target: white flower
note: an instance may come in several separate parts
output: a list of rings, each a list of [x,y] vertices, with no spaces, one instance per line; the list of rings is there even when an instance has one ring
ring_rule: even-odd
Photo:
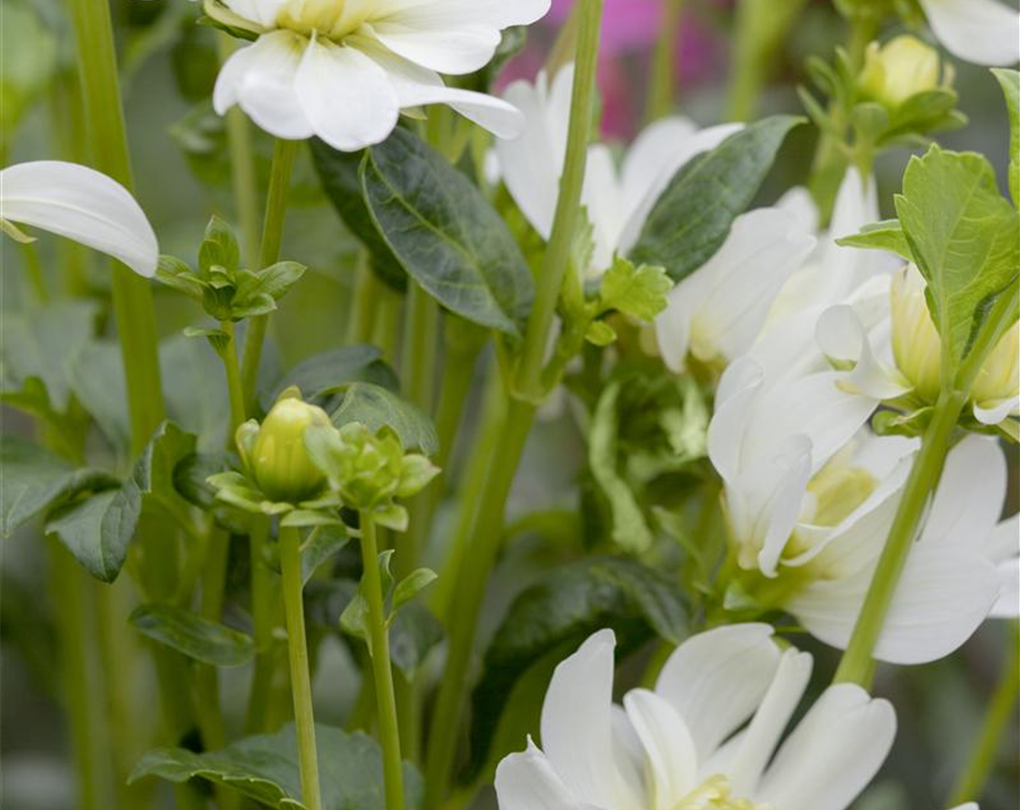
[[[261,128],[280,138],[297,140],[317,136],[338,150],[355,151],[383,141],[392,132],[402,111],[412,113],[429,104],[446,104],[501,137],[516,137],[524,124],[520,113],[506,102],[484,94],[446,86],[439,73],[460,75],[477,71],[490,61],[500,41],[500,30],[511,26],[532,23],[548,13],[549,0],[274,0],[206,0],[206,11],[222,23],[258,34],[256,42],[235,52],[222,67],[214,92],[214,107],[220,115],[237,103]]]
[[[1020,14],[1008,4],[993,0],[920,0],[934,34],[949,51],[959,58],[972,63],[989,66],[1008,66],[1020,61]]]
[[[10,166],[0,171],[0,221],[32,226],[69,238],[114,257],[142,276],[150,277],[155,274],[159,252],[155,234],[143,211],[129,192],[120,184],[103,174],[85,166],[58,161],[37,161]]]
[[[684,369],[688,353],[703,363],[729,362],[748,351],[761,331],[777,293],[813,250],[816,242],[805,221],[790,210],[777,207],[754,210],[737,218],[726,241],[708,262],[675,286],[668,296],[668,307],[654,320],[658,349],[667,367],[678,373]]]
[[[590,147],[582,201],[594,230],[595,250],[588,276],[597,277],[611,266],[614,254],[626,255],[636,242],[652,208],[678,170],[698,153],[711,150],[741,128],[737,123],[699,130],[686,119],[675,117],[656,122],[641,133],[626,154],[619,170],[608,146],[599,143]],[[515,202],[538,233],[546,240],[551,234],[569,135],[569,120],[574,69],[572,64],[561,69],[551,83],[543,71],[534,85],[520,80],[508,87],[503,97],[523,112],[527,123],[522,136],[515,140],[496,143],[499,172]]]
[[[784,741],[783,735],[806,689],[812,666],[811,655],[791,649],[781,650],[768,625],[748,624],[719,628],[690,638],[670,656],[653,690],[634,689],[624,697],[623,708],[612,703],[615,638],[610,630],[598,632],[557,667],[546,695],[541,718],[542,750],[529,741],[527,751],[506,756],[497,769],[495,784],[500,810],[844,810],[873,778],[887,755],[895,734],[895,713],[888,701],[873,699],[857,686],[845,684],[828,688]]]

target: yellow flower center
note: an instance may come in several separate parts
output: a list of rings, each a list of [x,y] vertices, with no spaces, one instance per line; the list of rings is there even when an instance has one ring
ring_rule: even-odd
[[[772,810],[770,805],[756,803],[747,799],[739,799],[732,797],[730,788],[727,778],[722,775],[715,775],[706,780],[697,788],[682,799],[670,810]]]
[[[319,36],[336,42],[353,33],[370,18],[374,0],[288,0],[279,10],[276,20],[278,27],[290,30],[305,36],[311,36],[314,31]]]

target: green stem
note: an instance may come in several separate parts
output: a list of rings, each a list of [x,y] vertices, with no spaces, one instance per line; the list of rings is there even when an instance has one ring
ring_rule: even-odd
[[[238,360],[236,341],[236,329],[234,323],[225,320],[221,325],[221,330],[228,335],[228,344],[225,348],[222,355],[229,395],[231,414],[231,429],[227,438],[228,448],[232,447],[237,430],[245,421],[247,412],[246,408],[240,368]]]
[[[85,117],[92,148],[92,161],[95,167],[131,190],[133,186],[109,4],[95,0],[68,0],[74,22]],[[132,450],[135,455],[140,454],[165,415],[158,358],[156,322],[151,289],[147,281],[115,261],[113,268],[112,285],[113,303],[127,384],[132,433]]]
[[[375,311],[371,341],[382,350],[384,359],[388,362],[395,363],[397,351],[397,337],[402,307],[402,299],[400,295],[380,282],[373,302]]]
[[[409,281],[407,304],[407,318],[403,337],[402,360],[402,376],[407,398],[428,414],[433,412],[435,380],[438,355],[439,309],[434,299],[416,283]]]
[[[279,534],[280,561],[287,630],[291,684],[297,733],[302,794],[302,801],[307,810],[322,810],[311,686],[302,593],[303,589],[299,530],[292,527],[280,527]]]
[[[377,288],[378,282],[371,268],[369,254],[363,248],[358,255],[355,276],[355,283],[351,295],[347,327],[347,344],[367,343],[372,338],[376,308]]]
[[[925,433],[919,453],[915,460],[894,520],[849,643],[838,668],[834,681],[856,683],[866,688],[870,686],[874,670],[872,662],[874,652],[912,546],[918,534],[925,510],[937,485],[966,396],[945,391],[935,406],[931,423]]]
[[[269,523],[264,519],[255,519],[249,529],[251,581],[251,609],[255,650],[254,670],[245,728],[247,734],[262,733],[271,730],[271,706],[273,702],[277,655],[273,631],[274,606],[278,606],[279,594],[273,583],[270,571],[265,561],[265,555]]]
[[[603,1],[599,0],[585,0],[580,17],[577,54],[566,156],[552,232],[541,272],[538,277],[536,298],[528,323],[517,379],[517,391],[534,402],[540,398],[542,364],[546,350],[549,332],[569,262],[574,231],[580,210],[580,201],[586,168],[588,146],[591,134],[594,108],[595,85]]]
[[[384,613],[384,601],[379,566],[375,524],[368,512],[361,512],[360,519],[364,590],[368,605],[368,620],[371,643],[370,647],[377,705],[379,733],[383,757],[385,792],[387,810],[404,810],[403,776],[400,740],[389,646],[387,618]]]
[[[235,105],[225,116],[226,130],[236,212],[242,234],[242,241],[245,247],[245,258],[250,266],[259,254],[259,218],[257,202],[258,190],[253,155],[251,127],[243,111]],[[220,62],[224,63],[236,49],[238,40],[223,32],[218,32],[217,49]]]
[[[45,304],[50,298],[47,289],[44,272],[34,243],[24,243],[21,247],[28,278],[34,294],[39,303]]]
[[[499,413],[496,433],[499,437],[498,452],[491,453],[483,487],[462,565],[456,574],[457,584],[446,619],[449,633],[449,648],[446,670],[441,682],[427,748],[426,797],[425,807],[430,810],[440,807],[446,796],[452,773],[459,727],[463,714],[467,692],[467,681],[480,607],[500,545],[506,503],[535,413],[535,405],[512,398],[504,411]],[[464,501],[463,508],[470,509],[473,504]]]
[[[976,744],[969,760],[952,793],[951,806],[979,800],[985,784],[995,765],[1000,746],[1004,741],[1006,729],[1014,716],[1014,707],[1017,701],[1020,681],[1020,627],[1015,621],[1008,630],[1008,646],[1000,680],[993,694]]]
[[[647,119],[652,122],[670,115],[674,106],[676,90],[676,50],[683,0],[665,0],[662,4],[662,17],[653,55],[651,87],[649,94]]]
[[[286,215],[288,191],[299,142],[278,139],[275,146],[263,228],[258,268],[263,270],[279,261]],[[255,412],[255,392],[262,351],[269,320],[268,314],[249,319],[242,363],[242,383],[247,413]]]

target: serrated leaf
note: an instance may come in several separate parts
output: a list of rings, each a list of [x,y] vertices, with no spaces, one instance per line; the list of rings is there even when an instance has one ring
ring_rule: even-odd
[[[292,369],[274,387],[263,392],[261,402],[267,412],[282,391],[291,386],[297,386],[307,400],[313,400],[336,392],[352,383],[361,382],[370,383],[395,392],[400,386],[395,373],[383,360],[383,350],[371,345],[353,345],[331,350],[310,357]]]
[[[992,69],[992,73],[998,81],[1003,91],[1006,101],[1011,131],[1009,151],[1010,162],[1008,170],[1009,174],[1009,190],[1015,206],[1020,207],[1020,74],[1017,70],[999,69]]]
[[[650,322],[667,307],[666,295],[674,285],[663,267],[644,265],[636,266],[625,258],[617,257],[613,265],[602,279],[600,291],[600,304],[604,311],[614,310],[646,322]]]
[[[367,151],[361,169],[362,190],[374,223],[404,268],[427,292],[452,311],[473,322],[516,336],[528,314],[535,289],[527,263],[505,224],[476,186],[442,157],[414,135],[398,128],[384,143]]]
[[[230,787],[250,799],[279,810],[301,810],[301,785],[298,753],[293,724],[288,724],[275,734],[247,737],[221,750],[199,754],[183,749],[163,749],[147,753],[131,775],[130,783],[151,775],[179,784],[197,777]],[[358,732],[352,734],[317,723],[315,732],[318,752],[322,810],[386,810],[381,755],[377,742]],[[408,810],[419,810],[423,799],[422,780],[412,765],[404,764],[405,803]]]
[[[248,635],[203,618],[197,614],[168,605],[140,605],[130,616],[129,621],[137,630],[148,638],[173,649],[192,659],[216,667],[234,667],[244,665],[252,659],[254,651],[252,639]]]
[[[331,416],[333,423],[338,427],[354,422],[363,423],[372,433],[389,426],[398,436],[405,450],[417,449],[427,456],[435,456],[439,449],[439,442],[434,425],[427,415],[417,407],[385,389],[368,383],[356,383],[349,388],[341,405]]]
[[[50,516],[46,526],[47,533],[55,534],[78,561],[93,577],[107,583],[115,581],[126,559],[129,544],[134,535],[141,512],[141,494],[133,481],[129,480],[119,489],[104,491],[72,504],[60,508]]]
[[[803,123],[804,119],[790,116],[774,116],[749,125],[728,138],[714,150],[697,156],[680,169],[656,203],[629,258],[635,263],[663,266],[674,281],[679,281],[704,264],[723,244],[735,219],[752,201],[771,167],[779,148],[791,129]]]
[[[863,226],[859,234],[844,237],[836,240],[837,244],[845,247],[863,249],[878,249],[894,253],[909,261],[913,262],[913,257],[905,235],[898,220],[888,220]]]
[[[656,635],[672,643],[679,643],[687,634],[687,608],[679,589],[668,577],[631,559],[608,557],[594,557],[577,561],[545,573],[537,583],[520,593],[511,605],[485,656],[483,675],[473,694],[473,720],[471,732],[471,756],[475,769],[484,762],[507,695],[529,667],[550,651],[560,646],[575,649],[593,632],[605,628],[615,629],[618,639],[618,654],[622,655]]]
[[[944,354],[951,370],[969,353],[970,343],[986,316],[989,302],[1016,281],[1020,268],[1020,215],[1000,194],[992,165],[981,155],[944,151],[934,144],[923,158],[912,157],[903,178],[903,192],[896,196],[896,209],[912,254],[928,285],[926,293],[933,320],[942,340]]]
[[[438,575],[429,568],[419,568],[409,574],[397,584],[393,592],[392,601],[392,612],[396,613],[405,604],[411,601],[424,589],[437,579]]]
[[[0,468],[3,472],[0,496],[0,535],[6,538],[23,523],[43,511],[87,491],[99,491],[118,487],[121,482],[107,473],[92,469],[78,469],[61,457],[42,446],[17,436],[4,436],[0,446]]]

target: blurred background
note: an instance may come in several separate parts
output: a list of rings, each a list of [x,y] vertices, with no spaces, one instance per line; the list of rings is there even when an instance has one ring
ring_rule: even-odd
[[[192,260],[211,213],[235,221],[223,125],[208,102],[218,65],[215,30],[194,24],[200,9],[184,0],[114,0],[127,118],[138,197],[159,235],[162,252]],[[45,546],[38,525],[29,525],[3,542],[0,569],[0,805],[7,810],[72,810],[74,783],[59,703],[60,687],[54,638],[56,621],[48,595]],[[998,675],[1008,633],[1003,623],[988,623],[954,657],[928,666],[881,671],[875,691],[894,700],[901,724],[897,745],[874,788],[858,804],[859,810],[940,810],[975,736]],[[665,20],[675,23],[676,59],[673,68],[673,109],[705,126],[749,111],[730,86],[735,13],[730,1],[686,0],[677,19],[665,18],[661,0],[606,0],[603,56],[599,74],[605,138],[624,144],[647,122],[655,45]],[[0,161],[1,165],[46,158],[83,161],[84,131],[73,105],[75,57],[71,32],[60,0],[0,0]],[[344,341],[357,244],[323,197],[306,154],[301,156],[296,172],[283,255],[306,263],[312,271],[284,300],[273,324],[271,360],[286,367]],[[802,111],[796,87],[808,83],[803,64],[810,54],[829,59],[846,37],[845,23],[828,0],[773,0],[798,6],[789,29],[764,60],[752,98],[754,115]],[[512,510],[576,509],[576,479],[584,461],[584,446],[571,419],[563,418],[538,425],[514,493]],[[969,125],[940,139],[946,147],[984,152],[1006,178],[1008,127],[1001,89],[987,70],[957,62],[956,84]],[[506,606],[557,551],[525,537],[510,548],[493,585],[484,630],[491,633]],[[0,320],[3,327],[5,376],[19,361],[11,331],[31,301],[21,250],[12,240],[1,239]],[[323,647],[316,691],[322,722],[344,723],[356,695],[355,670],[339,643]],[[107,263],[82,253],[74,279],[59,278],[56,270],[66,246],[47,236],[38,245],[43,273],[54,289],[67,284],[75,294],[105,299]],[[1020,744],[1015,716],[1000,751],[983,810],[1015,810],[1020,804]],[[499,83],[536,76],[570,10],[571,0],[557,0],[547,20],[532,29],[526,49],[507,66]],[[762,196],[766,203],[807,177],[817,132],[804,126],[790,138]],[[195,315],[186,299],[156,288],[160,334],[175,341]],[[215,357],[205,344],[196,349],[196,386],[226,413]],[[882,205],[888,209],[909,153],[905,148],[885,155],[876,167]],[[804,638],[804,644],[819,656],[818,687],[834,670],[836,655]],[[224,678],[227,713],[242,711],[244,684]],[[4,434],[31,432],[29,420],[5,408],[2,417]],[[268,176],[272,141],[257,135],[258,170],[263,183]],[[1013,455],[1010,512],[1017,510],[1016,459]],[[157,721],[155,696],[152,718],[131,718],[141,725]],[[82,611],[96,610],[87,594]],[[491,797],[482,796],[479,807],[492,806]]]

